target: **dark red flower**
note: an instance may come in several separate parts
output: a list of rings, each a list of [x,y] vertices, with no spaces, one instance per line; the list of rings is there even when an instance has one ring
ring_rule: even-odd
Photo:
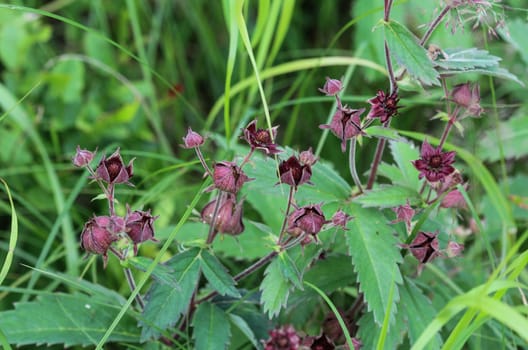
[[[85,223],[81,236],[81,248],[85,249],[86,251],[95,254],[103,255],[104,266],[106,267],[108,257],[107,256],[107,251],[111,244],[119,238],[118,233],[125,231],[125,222],[123,218],[116,216],[95,216]]]
[[[152,216],[150,210],[148,212],[136,210],[137,211],[131,211],[127,204],[127,214],[125,218],[125,231],[130,238],[134,244],[134,254],[137,254],[137,245],[142,242],[149,240],[155,241],[154,236],[154,232],[153,223],[159,216]]]
[[[243,129],[243,136],[241,136],[250,146],[253,150],[258,149],[263,150],[266,154],[271,155],[276,154],[281,152],[277,147],[274,141],[276,137],[277,131],[278,126],[272,127],[271,132],[267,129],[256,129],[257,122],[258,121],[254,120],[249,123],[245,129]]]
[[[244,183],[253,180],[247,177],[240,167],[233,162],[219,162],[214,164],[213,177],[214,187],[222,191],[232,193],[236,193],[240,190]]]
[[[301,340],[299,336],[291,324],[287,326],[283,326],[277,329],[274,329],[269,332],[270,337],[264,344],[264,350],[299,350],[300,340]]]
[[[193,148],[199,147],[204,144],[204,138],[199,134],[195,132],[189,127],[188,130],[187,135],[183,138],[184,144],[181,146],[188,149]]]
[[[305,183],[309,183],[312,173],[311,166],[307,164],[302,164],[296,156],[292,156],[279,164],[279,170],[280,182],[287,184],[295,188]]]
[[[455,86],[451,92],[451,96],[454,102],[460,106],[466,109],[468,115],[476,116],[478,117],[484,111],[480,105],[480,89],[478,84],[475,84],[472,88],[469,83],[463,83]]]
[[[343,153],[346,149],[346,140],[350,139],[356,136],[364,134],[361,128],[361,123],[360,116],[365,110],[364,108],[357,110],[348,108],[345,106],[337,109],[329,125],[325,124],[318,126],[322,129],[330,129],[333,134],[342,140],[341,147]]]
[[[381,90],[378,90],[376,96],[368,100],[371,105],[371,109],[368,114],[366,118],[380,118],[380,122],[383,123],[387,122],[390,118],[396,115],[400,106],[398,106],[399,99],[397,91],[392,92],[391,94],[387,94]]]
[[[429,182],[443,181],[448,175],[455,171],[455,168],[450,165],[454,163],[455,155],[455,151],[443,152],[438,148],[434,148],[426,141],[424,141],[421,150],[421,158],[412,162],[415,168],[420,171],[419,178],[425,177]]]
[[[85,149],[80,149],[80,146],[77,146],[76,151],[76,153],[72,160],[74,166],[79,167],[83,167],[89,165],[92,160],[93,160],[95,153],[96,152],[92,152]]]
[[[288,232],[292,231],[295,235],[300,230],[306,234],[315,235],[320,232],[323,226],[327,222],[323,213],[321,209],[321,204],[316,204],[302,207],[295,210],[288,218]]]
[[[392,209],[396,214],[397,218],[390,223],[392,223],[405,222],[407,230],[409,233],[411,230],[411,223],[413,216],[414,218],[415,211],[410,205],[409,201],[408,199],[406,205],[401,205],[397,207]]]
[[[237,203],[236,200],[235,195],[228,193],[220,196],[220,203],[217,210],[216,218],[214,221],[214,227],[216,231],[226,234],[237,235],[244,231],[244,225],[242,220],[243,214],[243,200]],[[218,197],[207,204],[201,211],[201,217],[204,222],[211,224]]]
[[[109,158],[103,157],[100,162],[96,170],[96,174],[97,178],[106,182],[110,184],[125,183],[130,184],[129,180],[133,175],[133,163],[134,159],[131,160],[127,166],[125,166],[121,156],[118,148]]]
[[[334,96],[338,94],[342,89],[343,88],[341,80],[336,79],[332,79],[328,77],[326,77],[326,81],[322,89],[320,88],[319,87],[319,91],[323,93],[327,96]]]
[[[438,256],[441,255],[439,248],[439,243],[437,237],[438,233],[424,232],[419,232],[412,242],[408,245],[402,244],[401,247],[409,249],[413,256],[422,264],[424,264],[431,261]]]

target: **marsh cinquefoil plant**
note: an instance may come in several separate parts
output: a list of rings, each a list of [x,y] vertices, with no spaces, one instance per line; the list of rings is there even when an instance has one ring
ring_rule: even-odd
[[[330,75],[319,86],[321,105],[334,102],[327,121],[318,115],[301,123],[329,143],[296,148],[283,142],[294,129],[276,122],[265,99],[277,86],[262,84],[261,78],[272,76],[289,66],[271,67],[275,48],[265,50],[271,40],[261,32],[268,22],[257,21],[254,36],[249,38],[244,20],[248,10],[241,1],[224,1],[226,13],[231,12],[229,68],[233,69],[240,34],[259,85],[231,85],[231,73],[227,73],[224,106],[225,138],[214,131],[214,117],[201,123],[189,118],[185,122],[206,126],[201,133],[187,126],[177,129],[181,147],[169,147],[156,115],[150,115],[153,130],[166,154],[154,156],[177,165],[145,172],[143,178],[160,182],[147,190],[135,183],[137,166],[146,166],[138,151],[138,162],[124,162],[119,148],[109,156],[104,153],[93,168],[97,153],[77,147],[72,164],[90,174],[89,194],[96,184],[101,193],[89,205],[105,209],[80,216],[78,244],[91,258],[81,277],[49,271],[37,260],[37,268],[72,289],[19,302],[14,309],[0,313],[0,341],[19,345],[49,343],[67,347],[93,345],[99,349],[133,347],[155,349],[260,349],[268,350],[345,349],[439,349],[522,348],[528,345],[525,292],[527,253],[521,251],[527,234],[518,234],[509,199],[525,204],[517,197],[506,197],[481,160],[458,144],[468,135],[460,132],[490,118],[495,95],[482,95],[479,83],[466,80],[484,75],[521,82],[498,64],[501,59],[480,48],[441,47],[430,41],[445,25],[455,33],[468,23],[494,36],[503,30],[505,19],[497,1],[446,0],[432,13],[420,39],[393,18],[393,1],[385,0],[381,19],[373,36],[382,32],[382,40],[374,43],[383,51],[385,81],[361,85],[350,78],[351,67],[339,79]],[[230,103],[238,92],[252,104],[257,91],[261,91],[263,111],[246,110],[243,103]],[[280,22],[287,21],[287,2],[272,1],[270,10],[264,1],[258,12],[285,10]],[[200,186],[192,202],[180,196],[176,201],[167,194],[176,186],[186,193]],[[317,69],[343,58],[321,56],[308,65]],[[411,120],[413,107],[425,115],[437,113],[437,121]],[[183,88],[171,89],[167,101],[184,101]],[[128,283],[110,289],[110,277],[117,272]],[[339,158],[349,173],[341,174],[328,161]],[[467,192],[484,189],[483,200],[474,203]],[[176,224],[170,216],[171,205],[184,211]],[[182,170],[186,182],[166,176],[175,169]],[[153,46],[140,56],[143,65],[157,49]],[[147,209],[126,198],[140,196]],[[363,94],[362,99],[346,94],[353,88]],[[415,105],[417,96],[428,101],[431,105]],[[294,95],[295,87],[284,95],[286,103]],[[347,65],[364,62],[348,56]],[[216,79],[208,73],[208,87]],[[254,58],[252,49],[263,47]],[[231,121],[231,114],[244,115]],[[137,94],[134,84],[126,85]],[[135,9],[133,0],[126,6]]]

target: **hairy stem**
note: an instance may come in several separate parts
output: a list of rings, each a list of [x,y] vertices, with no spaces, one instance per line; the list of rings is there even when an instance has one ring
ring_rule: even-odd
[[[356,157],[356,145],[357,141],[356,137],[354,137],[350,140],[349,157],[349,169],[353,180],[359,191],[359,194],[363,193],[363,189],[361,183],[361,182],[357,173],[355,155]]]
[[[419,43],[422,46],[426,43],[434,31],[438,26],[446,15],[448,14],[451,9],[451,5],[446,5],[435,19],[432,21],[423,37],[421,39]]]
[[[195,149],[197,156],[199,159],[203,167],[207,173],[211,178],[213,178],[213,174],[211,170],[208,166],[199,147],[195,147],[194,149]]]
[[[128,268],[124,268],[124,272],[126,277],[126,279],[131,291],[133,291],[136,289],[136,285],[134,277],[130,269]],[[140,294],[137,294],[136,298],[136,302],[137,302],[141,310],[143,310],[145,305],[143,300]]]
[[[287,206],[282,224],[280,230],[278,242],[280,243],[283,237],[285,232],[289,214],[292,204],[294,192],[295,190],[293,186],[290,186],[290,190],[289,192]]]

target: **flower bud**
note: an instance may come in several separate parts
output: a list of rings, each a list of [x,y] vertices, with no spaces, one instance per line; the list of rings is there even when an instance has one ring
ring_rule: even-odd
[[[409,249],[413,256],[422,264],[424,264],[431,261],[435,258],[440,255],[438,238],[437,237],[438,233],[424,232],[419,232],[412,242],[408,245],[403,244],[401,247]]]
[[[453,241],[449,241],[447,247],[446,252],[448,257],[450,258],[455,257],[461,255],[463,250],[464,250],[464,245]]]
[[[184,143],[182,146],[187,149],[199,147],[204,144],[204,138],[199,134],[195,132],[189,127],[188,130],[187,134],[183,139]]]
[[[333,216],[331,220],[331,221],[333,225],[342,227],[345,230],[347,230],[346,226],[348,222],[349,221],[353,219],[353,217],[347,214],[341,210],[338,210]]]
[[[125,231],[125,223],[122,217],[114,216],[111,217],[107,216],[95,216],[86,223],[85,224],[81,236],[81,248],[85,249],[88,252],[95,254],[103,255],[104,266],[106,267],[107,259],[107,251],[111,244],[118,239],[118,233]]]
[[[320,88],[319,87],[319,91],[323,93],[327,96],[334,96],[338,94],[342,89],[343,88],[341,80],[336,79],[332,79],[328,77],[326,77],[326,81],[322,89]]]
[[[133,163],[134,159],[131,160],[127,166],[125,166],[121,156],[118,148],[109,158],[103,157],[96,169],[96,175],[98,179],[102,180],[110,184],[125,183],[130,184],[129,180],[133,175]]]
[[[390,223],[392,223],[405,222],[407,230],[409,233],[411,230],[411,223],[413,216],[414,218],[415,211],[410,205],[409,201],[408,199],[406,205],[401,205],[397,207],[392,209],[396,214],[397,218]]]
[[[442,199],[441,206],[441,207],[446,208],[456,208],[463,209],[467,208],[467,205],[465,199],[462,194],[458,189],[455,189],[451,191]]]
[[[92,160],[93,160],[95,153],[96,152],[92,152],[85,149],[80,149],[80,146],[77,146],[76,151],[76,153],[72,160],[74,166],[79,167],[83,167],[89,165]]]
[[[279,164],[279,170],[280,182],[290,185],[296,189],[300,184],[308,183],[312,175],[311,165],[306,164],[302,165],[297,157],[293,156],[284,161]]]
[[[217,211],[216,218],[214,221],[214,229],[221,233],[233,235],[238,235],[244,231],[244,225],[242,220],[243,214],[243,200],[237,203],[236,202],[236,197],[232,194],[228,193],[220,196],[220,202]],[[211,224],[218,198],[218,197],[207,204],[201,211],[201,217],[204,222]]]
[[[315,156],[312,151],[312,150],[311,146],[308,150],[304,151],[301,152],[299,156],[299,160],[301,164],[301,165],[305,165],[312,166],[316,163],[318,159]]]
[[[469,83],[463,83],[455,86],[451,92],[451,96],[454,102],[460,106],[466,108],[467,114],[479,117],[483,110],[480,105],[480,89],[478,84],[476,84],[471,88]]]
[[[311,235],[315,235],[320,232],[323,226],[327,222],[321,209],[321,204],[316,204],[303,207],[295,210],[288,218],[288,232],[292,231],[294,232],[299,229],[306,233]]]
[[[137,245],[142,242],[149,240],[155,241],[153,223],[159,216],[152,216],[150,210],[148,212],[136,210],[137,211],[131,211],[127,204],[127,214],[125,218],[125,231],[126,233],[134,243],[134,254],[137,255]]]
[[[233,162],[219,162],[214,164],[213,176],[214,188],[230,193],[236,194],[240,190],[244,183],[253,180],[247,177],[240,167]]]
[[[278,126],[271,127],[271,132],[267,129],[257,129],[256,125],[258,121],[254,120],[249,123],[245,129],[243,129],[243,136],[240,137],[245,140],[250,146],[252,150],[259,149],[264,151],[267,155],[271,155],[276,154],[281,152],[277,147],[274,141],[276,137]]]

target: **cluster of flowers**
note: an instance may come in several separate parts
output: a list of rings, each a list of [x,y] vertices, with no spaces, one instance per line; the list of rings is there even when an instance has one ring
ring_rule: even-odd
[[[125,166],[118,148],[110,157],[103,156],[95,170],[90,165],[96,153],[83,149],[78,146],[73,161],[74,166],[87,169],[91,175],[90,178],[97,182],[105,195],[109,203],[109,215],[95,216],[86,222],[81,234],[81,247],[89,253],[102,255],[105,268],[108,260],[108,250],[112,251],[118,258],[123,259],[127,256],[125,251],[114,248],[112,244],[124,238],[133,245],[133,254],[137,255],[138,244],[148,240],[154,240],[154,233],[153,222],[158,218],[151,215],[150,211],[131,210],[128,204],[126,204],[127,213],[124,217],[116,215],[114,207],[115,200],[113,187],[117,184],[125,184],[132,185],[129,181],[133,174],[133,159]]]

